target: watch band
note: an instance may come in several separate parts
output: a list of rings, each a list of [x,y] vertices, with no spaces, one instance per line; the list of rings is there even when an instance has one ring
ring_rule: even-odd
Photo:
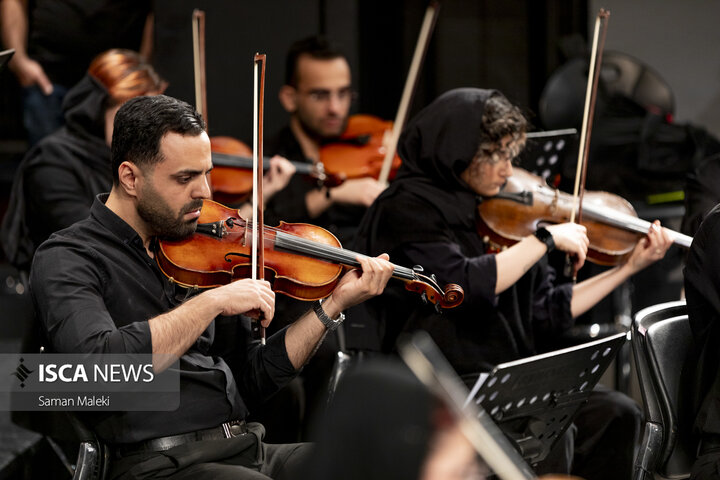
[[[333,331],[338,328],[341,323],[345,320],[345,315],[341,312],[335,320],[329,317],[322,307],[322,303],[323,299],[319,299],[313,304],[313,308],[314,312],[323,324],[324,324],[328,331]]]
[[[555,248],[555,243],[551,233],[545,228],[541,227],[536,230],[533,234],[536,238],[546,245],[548,253]]]

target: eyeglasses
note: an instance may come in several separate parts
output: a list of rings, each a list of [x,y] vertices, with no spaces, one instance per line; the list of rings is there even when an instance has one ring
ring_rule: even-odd
[[[318,103],[328,103],[334,95],[338,101],[345,103],[354,101],[357,97],[357,93],[348,87],[349,88],[344,88],[337,91],[325,90],[321,89],[311,90],[308,92],[298,92],[298,94],[309,97],[311,101]]]

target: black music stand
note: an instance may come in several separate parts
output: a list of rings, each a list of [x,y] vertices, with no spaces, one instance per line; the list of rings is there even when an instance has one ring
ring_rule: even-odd
[[[577,146],[578,140],[577,129],[567,129],[547,131],[531,132],[527,133],[527,140],[525,148],[517,158],[518,166],[544,179],[553,187],[558,187],[562,178],[564,162],[571,155],[577,155]]]
[[[537,480],[532,470],[519,454],[513,444],[509,441],[483,408],[473,402],[467,403],[468,390],[427,332],[419,330],[410,336],[401,337],[398,343],[398,348],[401,356],[407,365],[426,387],[437,395],[456,416],[464,434],[492,471],[502,480]]]
[[[558,439],[565,433],[580,406],[584,403],[618,351],[628,340],[627,333],[620,333],[599,340],[519,360],[498,365],[490,372],[479,376],[466,400],[467,403],[474,403],[483,407],[506,435],[515,443],[522,456],[531,463],[536,463],[544,459]]]
[[[0,51],[0,71],[2,71],[4,67],[16,51],[14,49],[10,49],[8,50]]]

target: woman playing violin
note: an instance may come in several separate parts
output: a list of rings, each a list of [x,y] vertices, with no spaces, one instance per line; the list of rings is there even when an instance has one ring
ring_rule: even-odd
[[[671,242],[667,234],[656,222],[644,239],[640,240],[627,263],[576,285],[555,283],[556,273],[548,264],[546,252],[555,248],[573,255],[581,266],[589,244],[584,226],[570,223],[550,225],[498,254],[486,253],[486,246],[476,230],[477,200],[497,194],[513,172],[512,161],[524,146],[527,123],[521,112],[496,90],[458,89],[442,95],[413,119],[400,138],[399,150],[403,163],[393,183],[369,209],[360,227],[356,249],[368,253],[385,251],[409,265],[419,264],[436,274],[440,283],[451,278],[465,289],[464,305],[440,315],[432,314],[388,288],[382,296],[352,311],[348,318],[354,324],[378,318],[384,333],[381,348],[391,351],[398,330],[427,329],[460,374],[476,373],[498,364],[542,352],[549,340],[571,328],[574,318],[582,314],[630,276],[663,257]],[[616,392],[594,392],[590,399],[595,418],[579,416],[573,472],[585,478],[630,478],[635,437],[639,426],[639,409],[631,400]],[[370,347],[371,338],[348,338],[349,347]],[[546,463],[544,471],[567,472],[567,465]],[[349,333],[374,330],[372,323],[361,329],[349,327]]]

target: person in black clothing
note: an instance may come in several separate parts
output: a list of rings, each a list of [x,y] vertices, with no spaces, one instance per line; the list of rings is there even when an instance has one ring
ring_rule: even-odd
[[[334,140],[344,132],[348,121],[353,95],[350,67],[346,59],[336,46],[321,37],[310,37],[294,43],[289,49],[286,59],[285,84],[279,91],[280,102],[290,115],[289,124],[267,143],[267,153],[280,155],[290,160],[301,162],[319,162],[319,149],[323,143]],[[302,222],[313,223],[329,230],[344,244],[351,240],[355,229],[365,210],[374,200],[384,187],[372,178],[348,180],[334,188],[321,188],[304,178],[298,176],[268,204],[266,218],[271,225],[273,221]]]
[[[720,238],[720,207],[716,206],[706,216],[696,233],[690,249],[684,271],[685,281],[685,291],[690,325],[694,340],[683,370],[683,380],[687,393],[687,403],[680,405],[682,411],[688,412],[687,417],[679,419],[681,427],[684,422],[693,426],[687,430],[693,440],[699,443],[697,460],[693,466],[690,478],[694,480],[716,479],[720,478],[720,421],[718,404],[720,396],[720,352],[718,348],[720,337],[720,259],[718,253],[717,243]]]
[[[36,311],[54,351],[65,353],[162,353],[180,357],[180,407],[174,412],[121,412],[94,419],[92,427],[104,441],[111,443],[115,460],[111,466],[110,478],[139,478],[292,478],[308,447],[301,445],[265,445],[262,441],[263,426],[243,423],[249,410],[290,380],[310,357],[328,331],[336,325],[343,310],[382,291],[393,270],[386,256],[359,259],[362,269],[347,272],[331,295],[287,328],[268,338],[265,346],[249,344],[249,318],[225,318],[259,310],[266,327],[274,316],[274,293],[267,281],[244,279],[178,301],[173,282],[163,276],[153,259],[157,238],[183,238],[194,233],[204,200],[210,195],[207,177],[212,167],[210,145],[203,119],[186,103],[161,95],[131,99],[120,108],[115,119],[112,146],[113,186],[109,195],[99,195],[92,207],[90,217],[52,235],[36,252],[31,272],[30,289]],[[235,433],[221,442],[224,424]],[[156,371],[168,367],[155,363]]]
[[[496,90],[458,89],[443,94],[411,121],[400,139],[399,150],[403,163],[394,181],[371,206],[360,225],[356,250],[367,253],[387,251],[399,265],[420,265],[438,278],[439,284],[456,283],[464,287],[465,297],[463,304],[440,315],[421,307],[419,301],[392,286],[385,294],[348,312],[348,344],[370,350],[392,351],[398,330],[426,329],[460,375],[475,375],[497,364],[539,353],[548,340],[571,328],[574,318],[586,311],[633,274],[663,257],[672,242],[657,221],[636,247],[626,264],[579,283],[555,285],[555,271],[548,265],[546,253],[554,248],[575,255],[582,266],[589,243],[583,226],[571,223],[546,226],[498,254],[490,254],[476,228],[476,208],[481,198],[497,195],[513,172],[512,162],[524,146],[526,121],[520,111]],[[639,424],[639,408],[627,398],[613,391],[618,401],[610,404],[610,412],[595,412],[596,424],[586,430],[580,417],[574,471],[585,478],[629,478],[632,471],[633,448]],[[359,332],[375,332],[375,338],[355,339]],[[596,454],[603,446],[608,449],[605,456]],[[583,443],[589,436],[592,444]]]
[[[0,231],[0,238],[7,257],[18,270],[28,272],[34,250],[54,232],[88,216],[93,200],[98,193],[108,192],[112,184],[112,173],[110,167],[110,145],[114,114],[124,101],[136,96],[161,93],[166,84],[147,63],[134,51],[115,49],[101,54],[91,63],[85,76],[68,94],[64,102],[66,125],[46,138],[29,152],[20,164],[14,179],[9,206]]]
[[[290,116],[288,125],[266,143],[265,151],[269,154],[280,155],[292,161],[310,163],[319,161],[319,151],[322,144],[337,138],[346,128],[353,96],[351,73],[347,60],[337,47],[323,37],[310,37],[294,42],[286,55],[285,85],[280,89],[279,100]],[[282,221],[293,223],[308,223],[328,229],[345,247],[350,242],[366,208],[371,204],[384,187],[373,178],[348,180],[334,188],[319,187],[309,178],[296,174],[284,188],[268,201],[265,216],[266,223],[273,226]],[[328,383],[339,346],[334,334],[327,340],[299,378],[274,401],[287,406],[289,401],[294,402],[295,409],[284,408],[281,416],[276,408],[268,407],[268,412],[257,412],[261,420],[268,425],[269,439],[286,442],[307,437],[308,419],[326,404]],[[302,302],[279,295],[276,307],[282,319],[293,318],[306,308]],[[282,323],[278,322],[273,328],[282,328]]]
[[[316,424],[319,438],[312,456],[307,478],[318,480],[356,480],[379,479],[408,480],[484,480],[487,469],[463,431],[463,422],[444,401],[432,394],[399,359],[376,359],[359,365],[343,377],[326,418]]]
[[[104,51],[115,48],[129,49],[140,52],[144,59],[148,59],[152,49],[152,2],[147,0],[37,0],[30,2],[19,0],[0,0],[0,14],[2,38],[6,48],[13,48],[17,51],[9,66],[23,88],[24,122],[31,147],[64,124],[62,105],[64,96],[84,75],[88,66],[94,57]]]

